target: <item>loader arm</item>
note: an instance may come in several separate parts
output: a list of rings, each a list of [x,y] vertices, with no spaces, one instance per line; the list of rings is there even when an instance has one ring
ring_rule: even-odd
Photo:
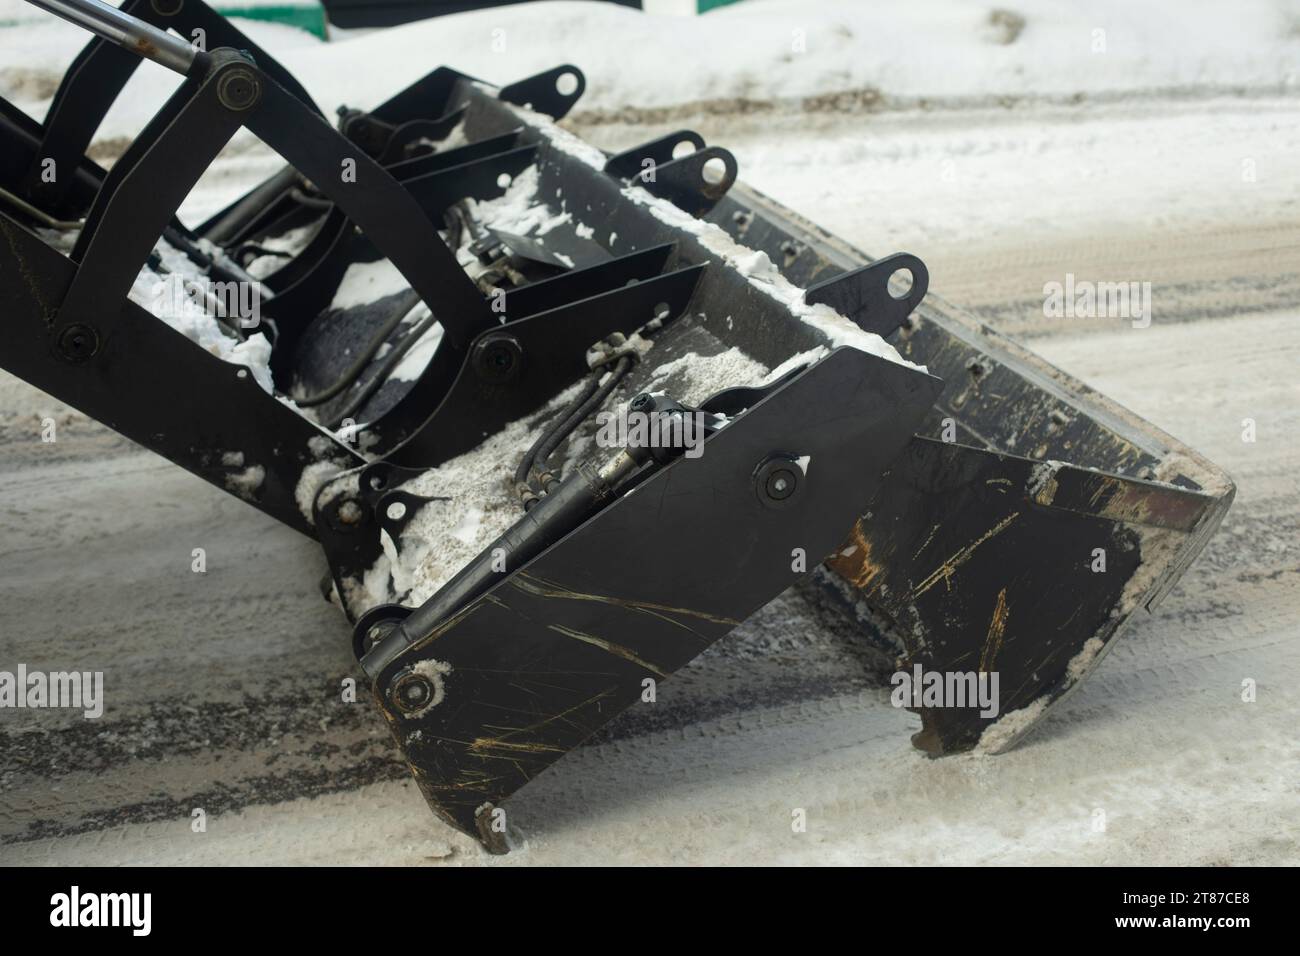
[[[44,174],[51,161],[60,170],[86,169],[94,179],[102,178],[102,170],[87,162],[85,154],[96,131],[140,63],[141,56],[98,36],[86,45],[65,72],[42,124],[40,142],[34,149],[19,188],[23,197],[53,214],[77,216],[84,207],[71,192],[77,180],[66,174],[50,177]],[[268,75],[317,114],[319,110],[293,75],[225,18],[200,0],[125,0],[118,9],[163,31],[172,30],[198,50],[228,48],[242,51]]]

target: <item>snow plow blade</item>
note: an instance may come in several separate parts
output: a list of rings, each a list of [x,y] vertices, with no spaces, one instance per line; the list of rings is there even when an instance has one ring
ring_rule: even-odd
[[[185,76],[173,97],[108,173],[79,157],[108,105],[67,79],[44,126],[5,106],[0,302],[10,326],[0,357],[6,369],[321,543],[331,568],[327,591],[353,625],[353,651],[398,746],[435,814],[498,852],[511,843],[503,805],[512,794],[781,592],[811,574],[909,674],[996,686],[996,703],[916,692],[908,702],[922,717],[914,744],[931,755],[1011,746],[1098,663],[1129,616],[1166,594],[1218,525],[1232,500],[1232,483],[1201,456],[932,295],[924,263],[907,253],[874,260],[741,184],[732,154],[685,130],[611,157],[554,124],[583,90],[581,71],[566,65],[498,90],[444,67],[372,111],[343,110],[336,132],[281,66],[225,48],[203,54],[125,13],[71,1],[108,38],[78,60],[82,72],[119,62],[121,35]],[[175,217],[183,198],[239,128],[251,130],[289,166],[194,230]],[[188,290],[215,281],[254,291],[255,309],[209,315],[212,296],[171,304],[156,290],[174,279]],[[75,181],[60,193],[34,188],[30,177],[48,143],[77,144]]]

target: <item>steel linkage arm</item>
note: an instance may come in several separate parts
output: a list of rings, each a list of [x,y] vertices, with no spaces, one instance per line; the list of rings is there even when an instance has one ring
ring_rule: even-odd
[[[120,160],[101,189],[72,257],[65,257],[18,223],[0,214],[0,307],[7,325],[0,362],[14,374],[306,534],[316,531],[297,503],[303,474],[310,466],[327,461],[341,469],[361,463],[358,456],[262,389],[248,369],[208,354],[127,297],[145,261],[183,197],[240,124],[220,100],[242,95],[243,60],[231,51],[196,59],[195,76],[186,80],[151,125],[150,133]]]
[[[264,391],[245,369],[208,355],[127,298],[141,268],[187,193],[240,126],[247,126],[315,182],[393,262],[443,325],[450,352],[462,351],[488,321],[487,306],[417,203],[374,161],[344,139],[304,103],[236,51],[197,52],[179,40],[127,17],[130,35],[123,39],[119,12],[88,0],[46,5],[47,9],[73,7],[106,38],[124,42],[175,69],[186,68],[186,80],[105,179],[69,261],[12,219],[0,219],[6,238],[3,291],[15,330],[2,355],[5,368],[305,533],[316,531],[301,505],[303,470],[325,460],[342,469],[363,464],[355,453]]]
[[[76,181],[71,171],[87,166],[99,178],[104,172],[84,158],[98,128],[140,63],[143,54],[140,44],[127,40],[128,16],[162,31],[174,30],[180,37],[167,36],[172,42],[158,49],[167,51],[174,68],[187,69],[194,52],[225,47],[242,51],[265,72],[314,111],[320,112],[292,74],[217,12],[199,0],[127,0],[114,10],[120,31],[116,38],[96,37],[84,47],[66,71],[42,124],[42,139],[31,160],[21,188],[23,195],[42,210],[75,216],[81,213],[70,193]],[[76,5],[38,2],[34,4],[62,16],[77,9]],[[52,178],[41,174],[52,159],[59,174]],[[157,47],[158,39],[152,36],[146,42]],[[90,26],[85,17],[74,22]],[[188,56],[183,47],[192,48]]]

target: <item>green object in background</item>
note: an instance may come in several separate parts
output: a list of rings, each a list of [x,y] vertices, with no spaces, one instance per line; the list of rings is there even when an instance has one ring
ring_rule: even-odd
[[[328,39],[324,6],[316,2],[295,2],[243,3],[232,5],[224,5],[218,2],[213,5],[217,12],[227,17],[249,19],[280,23],[302,29],[324,40]]]
[[[712,9],[738,2],[740,0],[697,0],[697,13],[704,13]]]

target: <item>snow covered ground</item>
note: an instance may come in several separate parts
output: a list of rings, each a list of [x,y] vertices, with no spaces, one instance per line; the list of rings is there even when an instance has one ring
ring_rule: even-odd
[[[539,3],[447,18],[327,44],[275,25],[248,24],[248,31],[296,71],[323,106],[371,104],[440,63],[501,82],[568,60],[585,69],[589,91],[566,125],[608,149],[687,125],[737,153],[742,179],[876,255],[905,248],[928,262],[934,292],[972,311],[1225,466],[1240,488],[1222,531],[1154,616],[1140,618],[1095,673],[1024,746],[1004,756],[927,760],[908,744],[917,718],[893,709],[865,671],[857,635],[800,590],[784,596],[665,685],[655,722],[627,715],[510,801],[528,847],[498,861],[433,821],[368,703],[320,709],[351,669],[347,627],[314,588],[324,564],[315,545],[11,378],[0,379],[0,590],[10,611],[0,633],[0,666],[105,668],[134,689],[93,723],[54,713],[0,711],[0,860],[15,862],[453,862],[1294,863],[1300,860],[1300,478],[1300,165],[1300,4],[1007,1],[1005,8],[946,0],[876,3],[753,0],[697,18],[652,17],[607,4]],[[33,25],[0,58],[0,92],[39,116],[82,35],[61,23]],[[1044,319],[1043,283],[1078,277],[1153,282],[1153,324],[1138,331],[1120,321]],[[236,141],[186,209],[197,217],[273,169],[275,159],[248,138]],[[167,93],[149,66],[106,122],[94,149],[109,162]],[[40,442],[40,420],[50,414],[61,424],[57,445]],[[208,550],[209,574],[189,573],[190,547]],[[207,833],[191,832],[189,808],[209,810]],[[791,833],[791,809],[808,810],[808,833]],[[1258,441],[1241,441],[1242,419],[1257,421]],[[1245,678],[1258,681],[1258,700],[1240,700]]]

